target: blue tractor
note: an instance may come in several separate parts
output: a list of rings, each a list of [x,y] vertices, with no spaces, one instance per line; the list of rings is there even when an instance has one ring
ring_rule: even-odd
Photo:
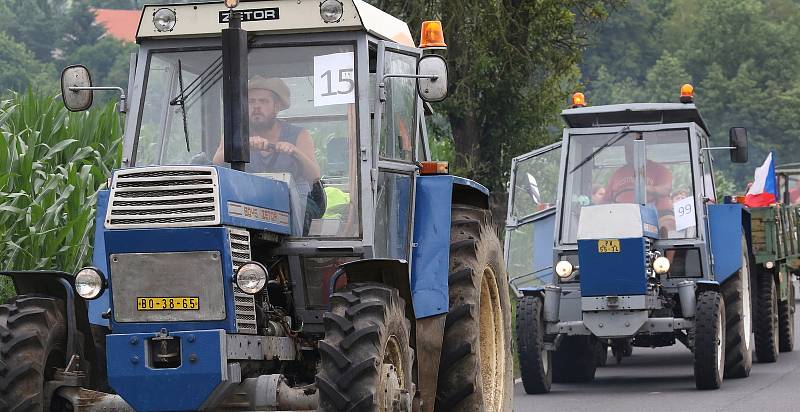
[[[294,1],[225,1],[144,7],[127,90],[92,86],[89,72],[82,66],[69,66],[62,74],[62,97],[70,111],[87,110],[96,90],[120,90],[120,110],[127,112],[122,168],[114,172],[97,203],[93,264],[73,274],[52,270],[0,273],[13,279],[17,295],[0,308],[0,411],[62,410],[97,411],[284,410],[367,411],[510,410],[513,383],[509,292],[501,248],[488,211],[488,190],[478,183],[448,174],[446,163],[432,162],[424,123],[431,103],[446,98],[448,65],[436,51],[445,47],[440,22],[424,22],[420,46],[416,48],[406,24],[359,0]]]
[[[561,142],[517,158],[513,161],[506,243],[508,269],[511,283],[518,296],[516,328],[522,378],[526,393],[549,393],[552,382],[585,382],[593,380],[597,366],[605,363],[609,346],[618,363],[636,347],[661,347],[682,343],[693,352],[695,385],[700,389],[718,389],[724,377],[748,377],[753,360],[753,301],[755,293],[751,293],[749,214],[741,205],[716,202],[713,153],[728,150],[733,163],[747,160],[746,130],[731,128],[729,147],[710,147],[708,128],[693,102],[691,86],[685,85],[680,103],[624,104],[586,107],[582,94],[574,96],[574,107],[561,112],[566,125]]]

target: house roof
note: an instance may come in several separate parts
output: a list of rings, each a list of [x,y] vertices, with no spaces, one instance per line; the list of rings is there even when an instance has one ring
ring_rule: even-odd
[[[141,11],[137,10],[98,9],[94,9],[96,18],[96,22],[103,25],[106,29],[107,34],[121,41],[133,43],[136,39],[136,34],[141,16]]]

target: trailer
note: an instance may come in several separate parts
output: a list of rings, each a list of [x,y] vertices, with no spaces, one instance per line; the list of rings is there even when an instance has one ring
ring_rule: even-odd
[[[791,352],[794,347],[794,335],[795,291],[793,281],[800,268],[800,208],[797,204],[797,179],[800,174],[800,167],[795,164],[786,164],[775,169],[779,191],[778,202],[769,206],[748,208],[751,217],[750,224],[752,258],[758,284],[754,286],[758,304],[755,307],[755,349],[758,362],[777,362],[779,352]],[[736,197],[733,201],[743,201],[742,197]]]

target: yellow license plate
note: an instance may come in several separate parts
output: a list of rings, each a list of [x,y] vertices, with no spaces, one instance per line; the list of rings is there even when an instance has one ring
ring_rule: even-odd
[[[137,311],[144,311],[181,310],[199,310],[199,297],[139,297],[137,300]]]
[[[599,253],[619,253],[621,249],[620,247],[620,243],[618,239],[610,239],[608,240],[598,240],[598,249]]]

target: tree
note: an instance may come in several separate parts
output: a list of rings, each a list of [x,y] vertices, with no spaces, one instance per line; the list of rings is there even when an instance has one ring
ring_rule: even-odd
[[[54,47],[59,41],[63,32],[62,27],[63,16],[67,7],[64,2],[52,0],[5,0],[0,3],[0,27],[7,34],[24,45],[33,52],[35,58],[41,61],[51,61]]]
[[[753,168],[761,164],[768,151],[776,151],[778,164],[799,161],[793,154],[800,152],[800,130],[795,126],[800,120],[800,73],[797,69],[800,59],[800,5],[790,0],[708,0],[701,2],[690,0],[642,0],[613,15],[600,31],[581,68],[590,104],[661,101],[676,102],[680,83],[695,82],[696,103],[710,128],[714,145],[727,146],[728,128],[735,126],[747,127],[750,140],[750,162],[746,165],[733,165],[718,154],[717,168],[727,175],[738,193],[743,192],[747,181],[752,179]]]
[[[576,65],[587,42],[589,25],[604,19],[609,8],[619,4],[618,0],[518,1],[475,1],[466,6],[462,1],[444,0],[433,2],[412,1],[374,0],[372,4],[413,24],[436,17],[443,21],[450,66],[450,97],[437,108],[445,113],[452,131],[456,155],[454,170],[501,191],[507,178],[508,166],[512,157],[554,140],[546,126],[559,123],[557,114],[565,105],[567,95],[578,76]]]
[[[87,46],[92,46],[104,35],[105,31],[103,26],[95,23],[95,13],[90,9],[88,0],[81,0],[73,2],[67,13],[62,26],[62,37],[60,40],[59,45],[66,57],[81,48]]]
[[[27,49],[24,45],[17,42],[5,33],[0,32],[0,87],[2,87],[0,94],[4,94],[9,90],[25,90],[29,87],[35,87],[52,88],[55,84],[54,80],[56,73],[52,65],[43,64],[37,61],[31,51]]]

